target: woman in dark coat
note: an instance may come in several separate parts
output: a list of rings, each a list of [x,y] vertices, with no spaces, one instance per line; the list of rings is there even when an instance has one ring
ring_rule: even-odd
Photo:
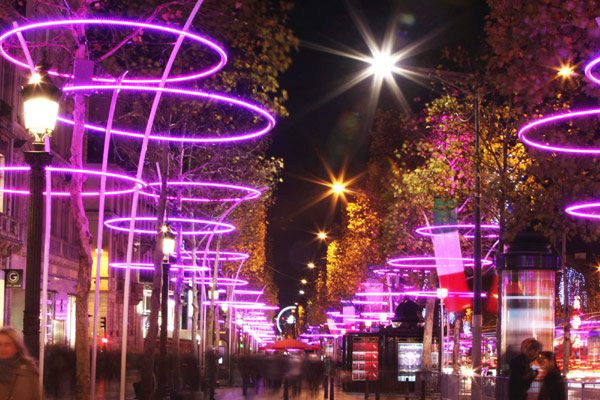
[[[39,400],[41,397],[39,391],[39,373],[33,360],[29,357],[20,333],[11,327],[5,327],[0,329],[0,400]]]
[[[565,382],[556,363],[554,353],[549,351],[540,352],[539,361],[545,372],[542,386],[539,393],[538,400],[567,400],[567,395]]]

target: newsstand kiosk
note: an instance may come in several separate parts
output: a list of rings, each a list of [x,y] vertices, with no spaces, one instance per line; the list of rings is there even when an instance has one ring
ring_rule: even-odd
[[[409,393],[414,391],[416,372],[421,371],[423,348],[424,324],[420,315],[422,308],[411,300],[404,300],[396,309],[392,325],[373,333],[352,333],[344,335],[342,346],[343,366],[347,377],[343,384],[343,391],[348,392],[365,392],[365,386],[368,385],[369,392],[374,392],[377,384],[381,393]],[[434,327],[434,339],[436,334],[437,327]]]

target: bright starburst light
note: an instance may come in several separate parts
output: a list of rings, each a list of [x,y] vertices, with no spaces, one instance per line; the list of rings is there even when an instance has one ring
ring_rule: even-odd
[[[372,119],[384,81],[403,109],[409,110],[409,104],[395,79],[395,75],[398,75],[422,85],[426,86],[427,74],[420,73],[418,68],[411,67],[404,62],[427,49],[427,44],[436,36],[446,28],[444,27],[434,31],[416,42],[408,43],[398,43],[397,38],[397,19],[392,16],[380,46],[363,18],[353,7],[348,4],[347,9],[368,50],[368,55],[342,44],[339,48],[332,48],[319,44],[303,41],[302,45],[309,48],[368,64],[365,68],[358,71],[347,79],[314,106],[317,107],[344,93],[366,79],[372,78],[371,88],[367,110],[367,120]]]

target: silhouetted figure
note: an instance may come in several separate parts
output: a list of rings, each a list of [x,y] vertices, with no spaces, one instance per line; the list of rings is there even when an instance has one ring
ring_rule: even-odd
[[[565,382],[557,365],[556,362],[554,353],[549,351],[540,352],[539,361],[545,372],[542,386],[539,393],[538,400],[567,400],[567,395]]]
[[[528,338],[523,341],[521,345],[521,354],[510,361],[509,397],[512,400],[527,400],[527,392],[536,376],[537,376],[537,372],[530,367],[530,364],[537,359],[542,349],[542,344],[534,338]]]

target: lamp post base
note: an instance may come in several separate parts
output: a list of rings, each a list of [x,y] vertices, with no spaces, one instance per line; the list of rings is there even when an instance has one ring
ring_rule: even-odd
[[[42,240],[44,209],[43,194],[45,187],[45,167],[50,164],[52,157],[50,153],[43,151],[43,144],[34,143],[34,151],[24,152],[25,162],[31,166],[27,242],[27,254],[25,278],[25,305],[23,321],[23,331],[25,344],[31,355],[37,359],[39,358],[40,335],[40,283],[42,252]]]

